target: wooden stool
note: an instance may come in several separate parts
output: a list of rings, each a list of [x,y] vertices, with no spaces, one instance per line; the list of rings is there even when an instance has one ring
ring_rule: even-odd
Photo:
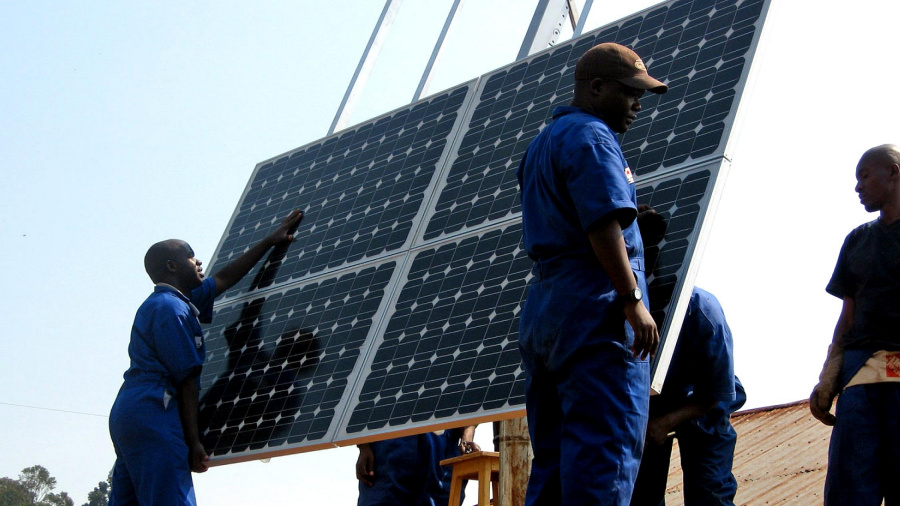
[[[477,451],[472,453],[441,461],[440,465],[453,467],[451,486],[449,496],[449,506],[459,506],[463,480],[472,479],[478,480],[478,506],[490,506],[491,484],[499,481],[499,473],[500,461],[498,452]]]

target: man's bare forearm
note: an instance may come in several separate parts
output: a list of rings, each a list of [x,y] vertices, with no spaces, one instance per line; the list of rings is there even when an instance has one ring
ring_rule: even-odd
[[[178,399],[179,413],[184,434],[185,442],[188,446],[200,442],[198,423],[199,389],[197,388],[196,378],[190,377],[181,382],[178,386]]]

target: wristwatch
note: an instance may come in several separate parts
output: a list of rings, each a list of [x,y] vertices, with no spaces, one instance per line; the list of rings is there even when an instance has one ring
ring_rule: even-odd
[[[618,294],[617,300],[621,302],[637,302],[642,300],[643,296],[643,291],[638,287],[636,287],[631,290],[623,294]]]

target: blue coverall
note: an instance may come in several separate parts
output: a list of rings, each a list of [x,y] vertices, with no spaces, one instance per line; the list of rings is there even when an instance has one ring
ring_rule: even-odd
[[[200,322],[210,322],[216,291],[215,281],[208,277],[187,298],[172,286],[159,284],[138,310],[133,324],[128,351],[131,363],[110,413],[109,428],[117,458],[113,470],[110,505],[196,505],[187,448],[180,418],[176,386],[192,376],[199,382],[199,373],[205,359],[205,346]]]
[[[683,422],[674,428],[674,437],[678,438],[683,478],[684,502],[686,506],[731,506],[738,486],[732,472],[733,457],[737,436],[730,422],[730,415],[742,406],[746,400],[744,389],[734,373],[733,348],[732,335],[719,301],[710,293],[694,287],[685,318],[661,393],[650,400],[650,419],[660,417],[690,403],[706,406],[715,403],[714,407],[702,416]],[[665,495],[673,438],[668,438],[665,445],[646,443],[631,505],[636,506],[660,506],[665,504]]]
[[[358,506],[446,506],[449,501],[449,492],[453,468],[440,466],[439,461],[460,456],[458,444],[459,438],[459,430],[448,430],[439,435],[432,432],[369,443],[374,456],[374,477],[372,487],[359,481],[359,493]]]
[[[632,356],[634,332],[627,322],[615,288],[596,257],[587,235],[590,227],[615,213],[616,217],[632,216],[630,223],[622,223],[625,247],[638,286],[646,293],[643,248],[636,220],[637,201],[633,175],[623,156],[615,133],[599,118],[576,106],[555,108],[552,121],[530,144],[517,172],[521,192],[525,249],[534,262],[527,298],[520,317],[519,346],[526,372],[526,408],[534,456],[526,500],[526,505],[628,505],[638,468],[647,420],[650,378],[648,361]]]

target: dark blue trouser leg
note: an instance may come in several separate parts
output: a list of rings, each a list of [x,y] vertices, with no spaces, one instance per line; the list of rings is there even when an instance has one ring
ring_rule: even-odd
[[[532,373],[526,383],[526,401],[530,431],[535,455],[525,505],[612,505],[625,506],[629,504],[640,461],[647,421],[649,397],[649,363],[634,359],[621,343],[606,342],[579,351],[562,371],[552,372],[538,366],[530,369]]]
[[[720,431],[710,434],[687,422],[676,428],[676,437],[678,438],[683,475],[685,504],[692,506],[734,506],[733,502],[737,489],[737,482],[732,473],[733,459],[737,436],[730,424],[722,427]]]
[[[674,438],[668,437],[664,445],[658,445],[651,443],[646,443],[641,457],[639,472],[635,484],[630,506],[664,506],[668,475]]]
[[[900,421],[900,383],[883,383],[849,387],[839,396],[836,409],[837,416],[829,449],[829,462],[825,486],[825,506],[837,506],[851,504],[861,506],[880,505],[883,498],[887,506],[900,506]]]

